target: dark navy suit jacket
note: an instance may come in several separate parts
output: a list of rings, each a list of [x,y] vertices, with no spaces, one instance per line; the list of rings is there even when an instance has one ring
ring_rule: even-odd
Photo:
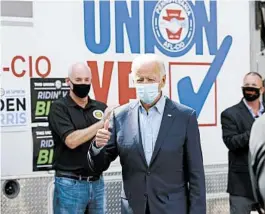
[[[205,179],[199,132],[196,114],[194,110],[183,105],[178,104],[167,98],[164,112],[159,132],[149,167],[147,165],[141,140],[141,133],[139,129],[138,111],[139,102],[133,102],[115,109],[113,116],[110,122],[110,129],[112,133],[111,139],[104,148],[98,149],[93,145],[89,152],[89,164],[97,171],[102,171],[106,170],[114,159],[119,155],[122,168],[123,187],[121,205],[122,213],[127,214],[131,213],[138,214],[144,214],[148,200],[150,214],[206,214],[206,200]]]

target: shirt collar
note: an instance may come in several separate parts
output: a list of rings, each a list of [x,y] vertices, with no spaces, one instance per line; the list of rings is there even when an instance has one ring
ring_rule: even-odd
[[[67,102],[69,106],[76,107],[76,106],[79,107],[77,103],[72,99],[69,93],[66,95]],[[96,106],[95,100],[94,100],[89,97],[88,98],[88,102],[86,106],[85,107],[86,110],[89,106]]]
[[[259,113],[263,113],[264,111],[264,107],[262,102],[260,100],[260,106]],[[243,101],[245,105],[248,109],[248,110],[252,112],[252,109],[248,104],[244,98]]]
[[[157,110],[159,114],[162,114],[163,113],[166,101],[166,99],[163,93],[164,92],[161,92],[162,94],[160,98],[154,106],[151,107]],[[142,108],[140,109],[144,109],[144,108],[141,102],[139,100],[139,106]]]

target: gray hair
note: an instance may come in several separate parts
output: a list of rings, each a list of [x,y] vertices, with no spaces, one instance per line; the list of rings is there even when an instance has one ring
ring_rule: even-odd
[[[166,75],[165,67],[164,63],[158,55],[154,54],[143,54],[138,56],[133,60],[131,68],[132,74],[134,77],[135,75],[135,74],[143,64],[153,62],[157,63],[160,73],[160,75],[161,79],[164,75]]]

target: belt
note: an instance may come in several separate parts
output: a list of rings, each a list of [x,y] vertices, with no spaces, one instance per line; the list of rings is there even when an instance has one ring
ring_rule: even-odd
[[[82,181],[80,180],[87,181],[95,181],[99,180],[101,176],[100,175],[90,176],[77,175],[77,174],[69,172],[57,171],[56,170],[55,176],[58,177],[63,177],[72,179]]]

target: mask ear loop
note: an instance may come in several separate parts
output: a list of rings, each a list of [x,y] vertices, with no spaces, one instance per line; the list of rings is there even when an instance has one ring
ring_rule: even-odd
[[[72,85],[72,89],[71,87],[70,85],[70,90],[74,90],[74,84],[69,77],[69,81]]]

